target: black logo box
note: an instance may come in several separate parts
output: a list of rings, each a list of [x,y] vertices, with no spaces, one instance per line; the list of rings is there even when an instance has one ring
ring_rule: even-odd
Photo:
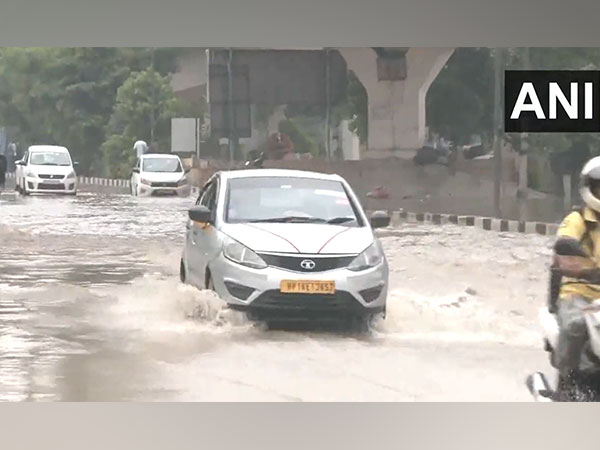
[[[545,70],[527,71],[506,70],[505,77],[504,117],[505,132],[517,133],[522,132],[556,133],[563,132],[600,132],[600,71],[585,70],[575,71],[562,70],[558,71]],[[557,83],[567,99],[571,101],[571,83],[578,82],[578,115],[577,119],[571,119],[558,101],[556,119],[549,119],[549,86],[551,82]],[[538,119],[534,111],[523,111],[518,119],[510,118],[523,85],[526,81],[532,83],[545,115],[545,119]],[[592,119],[586,119],[584,115],[585,101],[584,83],[592,83],[593,94]],[[532,103],[529,95],[526,99],[526,104]]]

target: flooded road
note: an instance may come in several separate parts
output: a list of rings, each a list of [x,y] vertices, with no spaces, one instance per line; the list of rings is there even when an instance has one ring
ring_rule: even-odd
[[[330,332],[298,332],[268,331],[248,323],[222,319],[222,302],[210,293],[179,284],[178,269],[187,209],[196,199],[136,198],[126,195],[83,192],[75,198],[21,197],[7,191],[0,195],[0,401],[501,401],[530,401],[523,380],[530,371],[548,368],[541,346],[536,314],[544,303],[551,239],[540,236],[502,234],[450,226],[404,225],[382,239],[391,267],[388,318],[367,336]]]

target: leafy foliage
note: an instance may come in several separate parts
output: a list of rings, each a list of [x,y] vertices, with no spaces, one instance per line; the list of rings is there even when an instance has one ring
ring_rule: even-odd
[[[347,96],[345,101],[333,108],[332,121],[333,126],[338,126],[341,120],[350,119],[350,120],[349,129],[357,134],[361,142],[366,142],[368,138],[368,96],[366,90],[353,71],[349,71],[348,75]]]
[[[490,140],[493,127],[493,61],[489,48],[458,48],[453,54],[429,89],[426,101],[427,122],[430,130],[453,141],[459,145],[470,143],[471,136],[478,134],[485,140]]]
[[[148,136],[154,152],[169,145],[168,141],[170,130],[170,120],[178,110],[178,103],[170,85],[169,78],[161,75],[153,69],[148,69],[140,72],[134,72],[118,90],[114,110],[108,125],[108,138],[102,148],[108,162],[113,161],[111,175],[120,177],[127,176],[135,157],[131,150],[133,142],[144,137]]]
[[[427,98],[427,121],[431,130],[453,140],[458,144],[467,143],[471,135],[477,134],[483,137],[484,143],[490,144],[493,130],[494,92],[493,66],[497,50],[484,48],[459,48],[455,52],[430,88]],[[504,52],[504,69],[561,70],[576,70],[595,69],[600,67],[600,48],[506,48]],[[577,173],[585,158],[595,154],[600,154],[600,136],[595,133],[530,133],[527,138],[528,147],[527,152],[549,155],[553,161],[553,171]],[[521,137],[517,134],[508,134],[503,137],[518,151],[525,151],[521,147]]]
[[[130,76],[132,72],[143,70],[151,65],[161,74],[174,70],[176,58],[183,50],[179,49],[119,48],[0,48],[0,122],[4,126],[10,126],[16,129],[21,153],[28,145],[42,143],[64,145],[70,149],[74,158],[80,162],[82,172],[101,167],[102,157],[100,149],[106,139],[107,126],[114,107],[118,89]]]
[[[314,156],[317,156],[319,152],[319,148],[311,138],[304,132],[299,124],[293,119],[288,119],[280,122],[278,126],[279,132],[283,133],[288,135],[294,144],[295,151],[299,153],[310,153]]]

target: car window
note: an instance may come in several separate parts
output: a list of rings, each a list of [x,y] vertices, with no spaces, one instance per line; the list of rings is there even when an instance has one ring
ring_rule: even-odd
[[[30,162],[31,165],[59,166],[70,166],[71,162],[68,154],[64,152],[52,151],[38,151],[31,153]]]
[[[226,207],[226,221],[232,222],[275,221],[279,219],[292,218],[296,220],[311,220],[317,222],[343,223],[349,226],[362,226],[362,221],[357,207],[349,197],[344,186],[340,181],[302,178],[265,177],[232,178],[228,183],[228,197]]]
[[[215,197],[216,189],[216,181],[213,181],[208,187],[204,193],[200,201],[201,205],[206,207],[209,209],[214,210]]]
[[[171,173],[184,172],[180,162],[178,158],[157,158],[147,157],[143,160],[142,167],[143,172],[156,172]]]
[[[206,196],[214,181],[209,180],[203,187],[199,194],[198,198],[196,202],[196,206],[201,205],[205,205],[206,197]]]
[[[136,163],[135,168],[139,169],[140,167],[140,158],[137,158],[137,159]]]
[[[27,151],[25,151],[24,155],[22,160],[27,164],[28,162],[29,152]]]

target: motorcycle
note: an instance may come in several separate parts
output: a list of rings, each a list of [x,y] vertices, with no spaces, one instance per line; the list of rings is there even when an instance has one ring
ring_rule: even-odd
[[[588,338],[583,348],[579,366],[574,375],[567,380],[563,379],[557,374],[554,388],[542,372],[533,373],[527,377],[526,384],[529,391],[536,401],[545,402],[595,402],[600,401],[600,300],[597,300],[584,309],[585,322],[588,333]],[[550,363],[554,367],[553,360],[554,350],[557,346],[559,331],[559,325],[555,314],[544,308],[540,314],[540,324],[542,328],[544,340],[544,349],[549,353]]]
[[[249,154],[247,159],[244,164],[245,169],[246,168],[263,168],[263,165],[266,158],[264,152],[262,152],[255,158],[254,159],[255,154]]]

